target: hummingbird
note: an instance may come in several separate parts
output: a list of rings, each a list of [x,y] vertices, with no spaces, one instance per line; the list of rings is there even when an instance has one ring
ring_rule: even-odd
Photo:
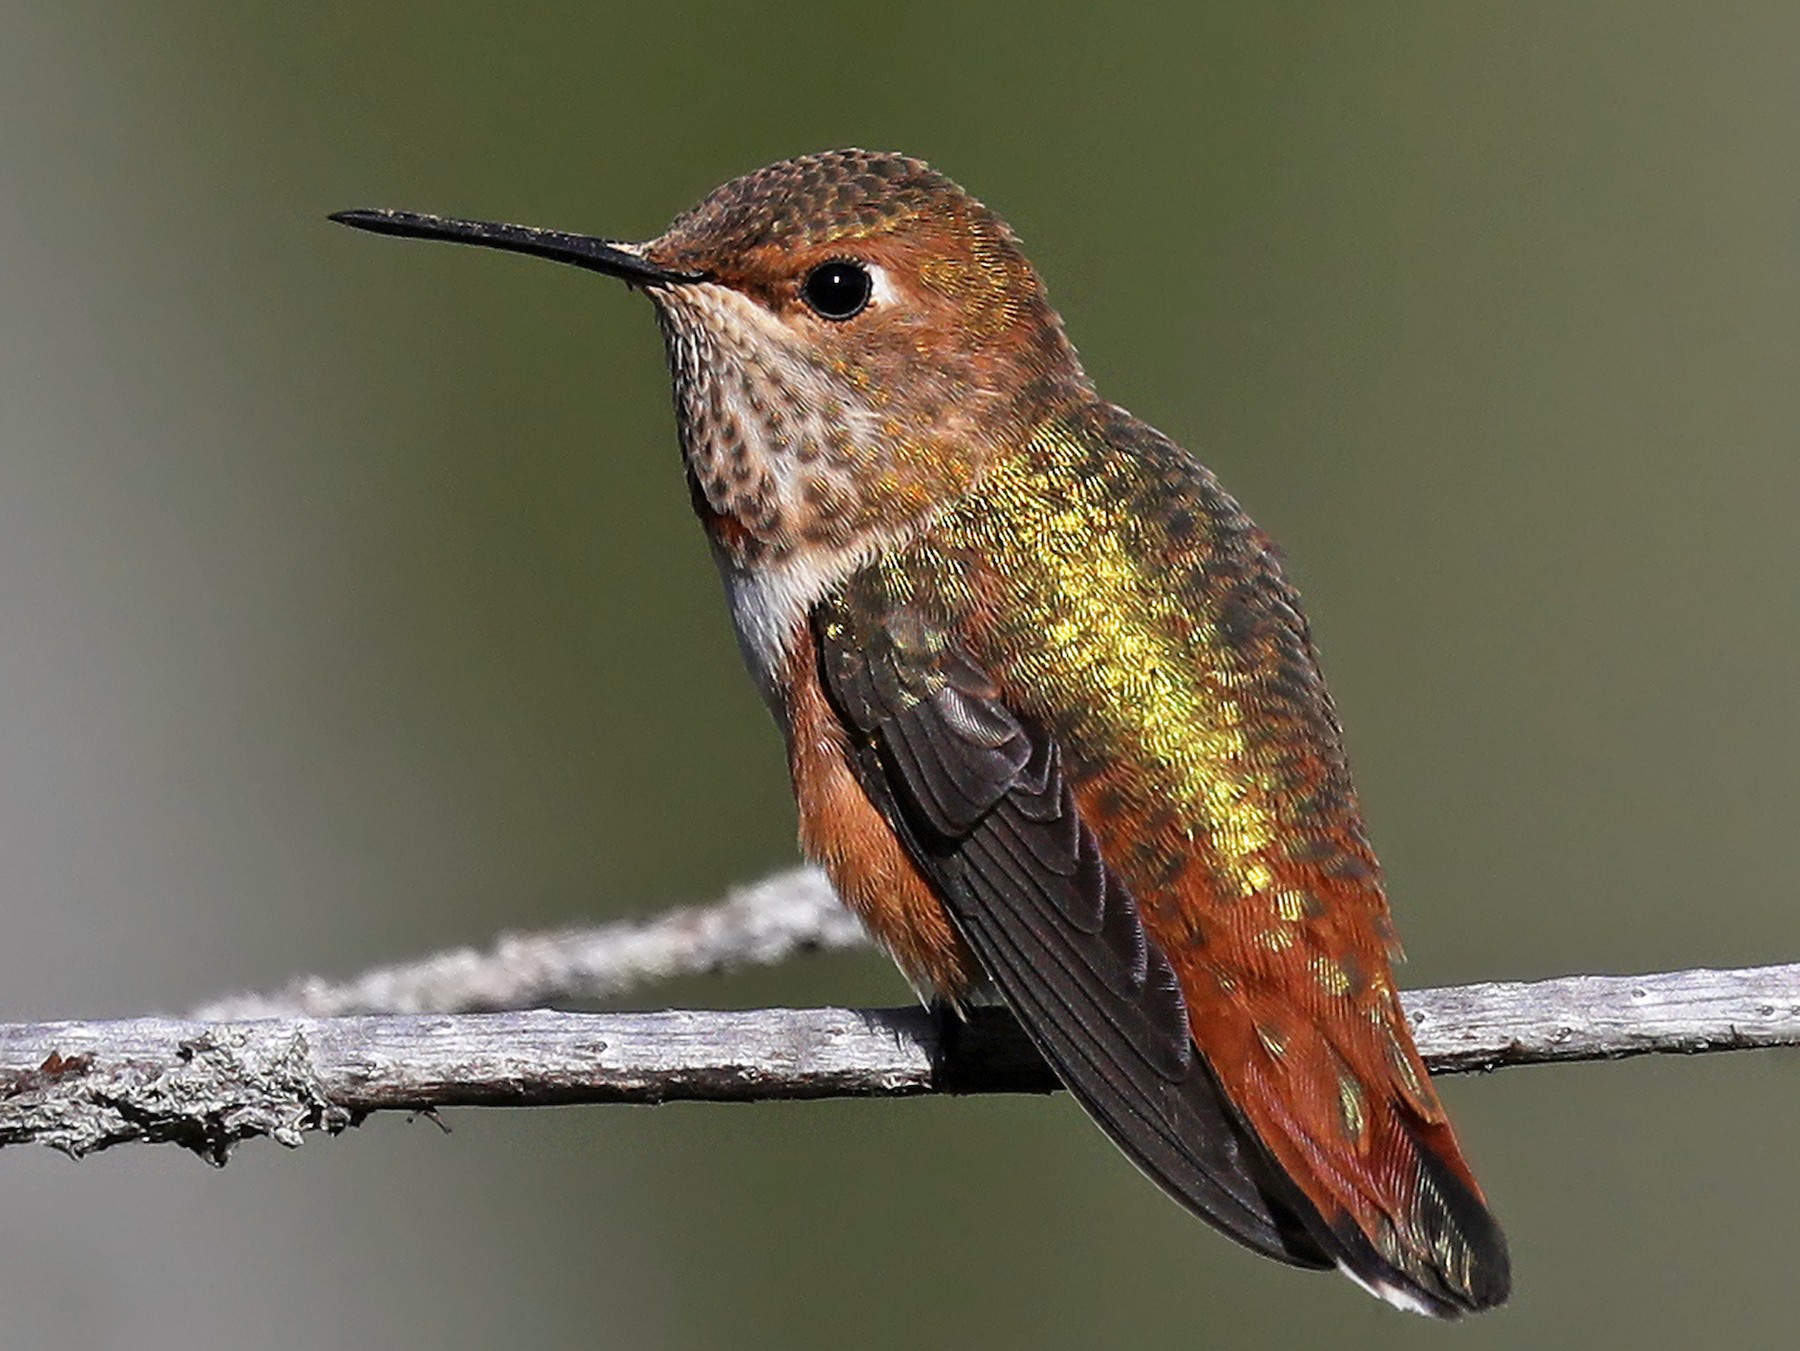
[[[1503,1303],[1510,1290],[1508,1249],[1413,1042],[1391,973],[1400,952],[1309,626],[1272,543],[1192,453],[1096,392],[1017,237],[997,214],[921,160],[847,148],[779,162],[722,185],[646,243],[390,210],[347,210],[331,219],[375,233],[462,242],[546,258],[614,277],[650,298],[665,342],[687,487],[721,574],[744,661],[785,736],[802,846],[919,991],[951,1010],[997,995],[1103,1132],[1173,1199],[1248,1249],[1299,1268],[1336,1268],[1391,1305],[1448,1319]]]

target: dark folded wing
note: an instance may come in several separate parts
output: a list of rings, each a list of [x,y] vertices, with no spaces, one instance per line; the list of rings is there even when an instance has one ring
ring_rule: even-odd
[[[914,611],[864,600],[827,600],[813,615],[823,686],[850,736],[853,771],[938,892],[1002,996],[1067,1087],[1123,1151],[1174,1198],[1246,1246],[1296,1266],[1325,1267],[1332,1261],[1307,1233],[1310,1205],[1278,1171],[1234,1113],[1192,1041],[1185,1005],[1174,971],[1139,919],[1134,899],[1102,858],[1063,775],[1055,739],[1008,708],[991,679],[953,640]]]

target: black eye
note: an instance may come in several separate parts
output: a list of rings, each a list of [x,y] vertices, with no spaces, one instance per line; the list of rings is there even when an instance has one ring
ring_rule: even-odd
[[[866,267],[855,261],[835,260],[818,265],[809,273],[802,287],[802,295],[809,306],[824,319],[840,321],[852,318],[868,304],[872,293],[872,279]]]

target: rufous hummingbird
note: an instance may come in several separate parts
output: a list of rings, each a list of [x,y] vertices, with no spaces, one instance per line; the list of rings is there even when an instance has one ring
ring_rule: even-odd
[[[1191,453],[1097,394],[1016,237],[996,214],[919,160],[844,149],[785,161],[724,184],[647,244],[385,210],[345,211],[332,219],[378,233],[459,241],[549,258],[619,278],[651,298],[665,339],[689,490],[721,571],[745,661],[786,735],[802,845],[917,987],[953,1006],[990,987],[1009,1006],[1068,1089],[1117,1145],[1172,1197],[1248,1248],[1297,1267],[1337,1268],[1393,1305],[1449,1318],[1502,1303],[1510,1288],[1508,1251],[1412,1041],[1390,972],[1399,950],[1307,623],[1271,542]]]

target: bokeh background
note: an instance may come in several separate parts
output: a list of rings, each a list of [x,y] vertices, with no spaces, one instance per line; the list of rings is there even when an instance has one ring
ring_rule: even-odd
[[[743,677],[679,473],[659,344],[647,305],[599,279],[518,259],[370,239],[325,224],[332,208],[393,204],[644,237],[720,180],[787,154],[848,143],[925,155],[1005,212],[1024,236],[1102,389],[1201,452],[1285,547],[1310,604],[1412,960],[1409,983],[1780,960],[1796,956],[1800,423],[1800,7],[1751,3],[908,6],[86,4],[0,5],[0,1018],[127,1014],[545,926],[707,899],[792,859],[792,818],[776,736]],[[259,1144],[218,1174],[170,1151],[0,1157],[0,1347],[109,1348],[1429,1346],[1450,1333],[1233,1250],[1159,1198],[1062,1099],[456,1113],[452,1135],[392,1118],[292,1153]],[[1445,1088],[1516,1248],[1516,1304],[1454,1334],[1460,1346],[1784,1346],[1799,1315],[1800,1066],[1765,1054],[1510,1072]],[[839,957],[644,992],[647,1004],[901,1003],[904,987],[880,959]]]

